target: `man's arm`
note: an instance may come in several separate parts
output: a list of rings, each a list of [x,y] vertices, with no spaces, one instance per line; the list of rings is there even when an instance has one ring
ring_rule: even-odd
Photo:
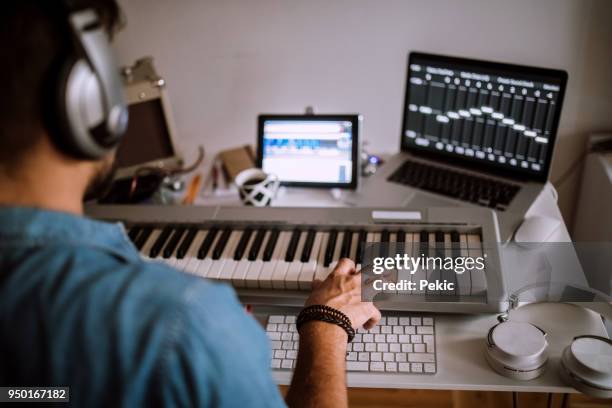
[[[292,407],[338,407],[347,406],[347,397],[345,367],[346,348],[348,336],[342,328],[334,324],[316,321],[311,321],[304,324],[300,331],[300,346],[297,363],[291,385],[286,398],[287,404]],[[355,329],[364,327],[369,329],[377,324],[380,319],[380,313],[372,303],[361,301],[361,277],[355,270],[355,264],[347,259],[341,259],[336,268],[324,282],[317,282],[312,293],[305,305],[326,305],[339,310],[349,317]]]

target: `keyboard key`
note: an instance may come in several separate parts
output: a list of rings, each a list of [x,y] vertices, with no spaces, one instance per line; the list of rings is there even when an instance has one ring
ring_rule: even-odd
[[[388,372],[397,372],[398,369],[397,364],[398,363],[392,362],[387,362],[385,365],[385,370]]]
[[[183,236],[186,230],[186,229],[181,227],[176,229],[173,234],[168,243],[163,250],[162,256],[166,259],[171,257]]]
[[[385,370],[385,363],[381,362],[371,362],[370,365],[370,371],[377,371],[381,372]]]
[[[295,254],[300,238],[301,232],[298,228],[292,232],[292,233],[287,250],[285,257],[285,261],[288,262],[292,262],[295,256]]]
[[[434,354],[428,353],[408,353],[408,361],[412,363],[431,363],[435,362],[435,359]]]
[[[350,371],[368,371],[369,365],[371,363],[365,362],[354,361],[350,361],[346,363],[347,370]]]
[[[263,261],[268,263],[271,259],[277,243],[280,232],[279,230],[272,230],[271,233],[268,243],[266,245],[264,252]]]
[[[183,240],[181,244],[177,250],[177,258],[179,259],[183,259],[189,250],[190,247],[192,243],[198,232],[198,228],[192,228],[188,229],[184,239]]]
[[[212,257],[213,260],[218,260],[221,256],[227,244],[232,231],[231,229],[227,228],[221,234],[213,250]],[[199,252],[198,257],[201,257],[204,251],[206,242],[208,239],[208,235],[202,245],[200,253]],[[210,233],[212,232],[212,228]]]

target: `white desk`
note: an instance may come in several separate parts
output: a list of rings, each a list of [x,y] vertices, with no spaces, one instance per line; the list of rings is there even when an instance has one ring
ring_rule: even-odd
[[[550,345],[550,362],[544,375],[535,380],[526,382],[508,379],[494,372],[488,365],[484,357],[485,339],[487,332],[496,322],[496,315],[468,315],[436,314],[438,372],[435,376],[397,374],[391,382],[388,375],[382,376],[376,373],[348,373],[348,385],[352,387],[370,387],[393,388],[539,392],[576,392],[573,388],[567,387],[558,375],[558,361],[564,347],[569,344],[574,336],[581,334],[607,335],[599,316],[587,310],[569,304],[538,304],[524,307],[512,312],[512,318],[533,322],[547,331]],[[335,198],[326,190],[284,189],[275,202],[273,206],[346,206],[357,205],[349,193],[339,199]],[[527,215],[544,215],[561,220],[561,226],[550,239],[554,242],[571,242],[570,236],[556,202],[556,193],[549,183],[530,209]],[[240,205],[238,197],[200,199],[199,205]],[[280,384],[289,384],[291,377],[291,372],[274,372],[275,378]],[[266,314],[272,311],[283,312],[277,308],[255,307],[255,314]],[[587,283],[583,275],[577,275],[573,283],[583,286]],[[367,186],[368,180],[364,180],[363,188]],[[520,279],[516,279],[516,285],[520,285]]]

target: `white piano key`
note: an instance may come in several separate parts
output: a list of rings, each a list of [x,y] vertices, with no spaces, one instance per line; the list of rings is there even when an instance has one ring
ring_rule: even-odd
[[[332,272],[336,267],[340,258],[340,255],[342,246],[342,242],[344,237],[344,232],[340,231],[339,230],[337,237],[333,257],[328,269],[328,274]]]
[[[476,295],[480,296],[486,294],[487,288],[486,271],[474,268],[469,272],[471,277],[472,287],[472,295]],[[475,258],[483,256],[482,244],[479,234],[467,234],[467,240],[469,248],[469,253],[471,257]]]
[[[299,275],[303,264],[300,259],[306,239],[308,232],[306,231],[301,231],[297,246],[295,251],[293,260],[290,264],[288,268],[287,272],[284,278],[285,283],[284,284],[285,289],[297,290],[299,286],[298,281]]]
[[[246,274],[248,270],[251,263],[248,259],[248,255],[250,248],[254,241],[257,231],[252,231],[246,246],[242,257],[240,261],[236,261],[237,264],[232,275],[232,284],[237,287],[246,287]],[[232,258],[233,260],[233,253]]]
[[[317,263],[316,268],[314,279],[322,281],[325,280],[328,275],[328,268],[324,266],[325,254],[328,242],[329,236],[329,232],[322,232],[321,241],[320,245],[316,259],[317,259]]]
[[[401,255],[406,254],[411,257],[413,253],[412,243],[413,239],[412,236],[413,234],[409,232],[406,232],[405,237],[405,241],[403,245],[403,251],[397,253]],[[411,282],[413,277],[410,270],[403,268],[401,268],[397,271],[398,275],[398,281],[405,280]],[[400,294],[407,295],[413,292],[410,290],[405,290],[407,291],[397,292]],[[401,246],[397,247],[401,249]]]
[[[213,261],[207,276],[209,278],[217,279],[228,282],[231,282],[231,278],[238,261],[234,261],[233,256],[243,231],[241,230],[233,230],[231,233],[220,259]]]
[[[428,234],[427,253],[424,255],[434,258],[436,255],[436,247],[435,232],[429,232]],[[428,282],[431,283],[435,282],[436,280],[440,280],[440,274],[438,270],[433,267],[433,263],[429,263],[431,264],[426,268],[426,273]],[[431,290],[427,287],[426,293],[435,296],[440,295],[440,290]]]
[[[146,259],[151,259],[149,255],[151,248],[157,240],[162,230],[163,229],[154,229],[149,237],[143,246],[141,251],[140,252],[142,257]]]
[[[457,274],[461,279],[461,285],[465,285],[467,289],[464,294],[464,295],[468,296],[472,294],[472,285],[471,274],[467,271],[462,274]],[[467,234],[462,233],[460,236],[460,240],[459,245],[460,249],[459,252],[459,256],[464,257],[464,258],[469,256],[469,252],[467,240]]]
[[[266,231],[260,248],[255,261],[249,262],[249,267],[245,276],[246,287],[251,288],[258,288],[259,284],[258,281],[261,273],[264,266],[263,257],[268,241],[272,235],[270,231]]]
[[[197,275],[203,277],[214,279],[218,278],[219,269],[213,268],[213,265],[218,265],[217,262],[212,259],[212,253],[213,249],[219,241],[223,231],[219,231],[216,235],[214,240],[204,260],[199,260],[198,268],[196,272]],[[196,249],[196,257],[199,250],[200,245],[198,245],[198,249]]]
[[[198,260],[197,256],[199,248],[208,233],[208,230],[200,230],[196,235],[187,253],[184,258],[186,262],[184,268],[183,266],[183,271],[187,273],[196,274],[200,263],[203,261],[199,259]]]
[[[420,282],[427,279],[426,269],[421,266],[417,268],[412,278],[415,283],[415,289],[412,293],[422,295],[426,291],[420,288]],[[412,247],[413,253],[413,257],[417,258],[427,254],[422,253],[421,248],[420,233],[412,233],[412,240],[413,244]]]
[[[316,233],[311,252],[309,261],[303,264],[299,275],[298,282],[299,289],[304,290],[310,290],[312,287],[312,282],[314,279],[315,275],[318,265],[318,256],[321,245],[323,239],[324,233],[320,231]]]
[[[279,237],[279,243],[276,245],[282,247],[282,251],[279,255],[279,257],[275,265],[274,270],[272,274],[271,283],[272,288],[277,289],[284,289],[285,280],[284,280],[290,263],[285,261],[285,257],[288,245],[292,235],[292,231],[282,231]]]
[[[455,293],[460,296],[469,296],[471,289],[471,282],[469,274],[465,273],[461,274],[457,274],[455,270],[451,271],[455,276],[457,284],[457,289],[456,287]],[[446,251],[447,255],[445,255],[451,257],[453,256],[453,248],[461,245],[461,234],[459,243],[453,243],[451,237],[450,233],[445,235],[445,244],[447,247]],[[454,250],[454,251],[459,253],[461,257],[461,252],[459,248]]]
[[[272,278],[276,265],[284,254],[286,247],[283,248],[283,242],[284,232],[280,232],[271,258],[269,262],[265,262],[259,276],[258,283],[258,287],[268,289],[272,288]]]
[[[459,275],[453,270],[449,270],[444,273],[449,279],[451,281],[455,283],[455,289],[449,293],[455,295],[460,295],[461,292],[460,289]],[[452,242],[450,233],[446,232],[444,235],[444,251],[443,253],[445,258],[452,258]]]
[[[355,262],[357,257],[357,249],[359,241],[359,231],[354,231],[353,233],[349,258]]]

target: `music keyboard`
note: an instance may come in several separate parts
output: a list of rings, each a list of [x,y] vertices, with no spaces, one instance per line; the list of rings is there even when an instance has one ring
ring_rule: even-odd
[[[456,281],[458,290],[453,300],[445,301],[426,299],[427,293],[415,291],[409,300],[396,297],[375,302],[384,310],[401,310],[467,312],[500,311],[505,308],[506,293],[496,244],[498,235],[495,215],[492,211],[476,208],[430,208],[413,212],[421,219],[405,218],[406,210],[385,211],[363,208],[281,208],[213,207],[123,206],[91,206],[85,211],[92,217],[105,220],[122,221],[125,225],[127,234],[144,258],[165,263],[178,270],[205,278],[227,282],[234,286],[244,302],[292,306],[301,305],[311,289],[313,280],[325,278],[341,258],[351,258],[360,269],[365,247],[374,243],[403,244],[417,255],[423,243],[434,251],[437,244],[449,248],[456,243],[464,255],[481,255],[487,247],[486,269],[457,275],[448,276]],[[414,275],[428,278],[437,272],[423,268]]]

